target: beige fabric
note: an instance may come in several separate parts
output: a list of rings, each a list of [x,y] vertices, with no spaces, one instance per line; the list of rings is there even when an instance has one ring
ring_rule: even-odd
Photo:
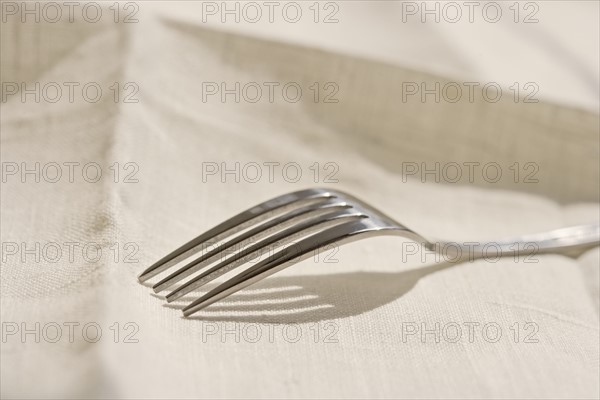
[[[38,183],[11,178],[2,185],[2,243],[101,243],[104,256],[97,262],[76,261],[52,263],[7,255],[2,264],[2,323],[25,323],[27,328],[57,322],[97,323],[103,330],[98,343],[88,343],[77,329],[73,344],[64,336],[56,343],[13,335],[2,343],[2,397],[236,398],[241,397],[527,398],[597,398],[599,394],[598,250],[594,248],[576,260],[556,255],[538,256],[531,262],[509,258],[452,265],[430,259],[424,252],[403,258],[409,242],[392,237],[348,244],[333,255],[337,263],[309,259],[190,319],[181,319],[181,302],[169,307],[136,280],[137,274],[159,257],[235,212],[278,194],[315,185],[312,164],[336,163],[338,183],[326,184],[358,195],[424,235],[461,241],[486,240],[542,231],[578,223],[598,221],[598,114],[543,101],[531,107],[511,103],[434,105],[417,102],[397,106],[398,82],[441,79],[396,65],[294,45],[210,30],[171,18],[155,18],[143,7],[147,19],[133,27],[113,24],[64,28],[40,24],[36,34],[62,46],[40,46],[39,68],[22,69],[23,41],[29,27],[20,23],[2,35],[3,80],[98,82],[104,88],[116,81],[139,84],[139,103],[115,104],[109,96],[96,104],[62,101],[55,104],[11,101],[2,104],[2,162],[97,162],[105,175],[97,184],[82,180]],[[202,102],[199,96],[202,81],[300,82],[306,88],[313,82],[337,81],[340,88],[338,104],[290,103]],[[401,162],[495,161],[507,169],[514,161],[539,163],[539,184],[477,182],[473,185],[423,183],[400,176]],[[293,162],[304,172],[298,183],[289,183],[278,173],[273,181],[221,183],[219,176],[202,181],[202,163]],[[112,163],[136,162],[138,183],[113,182]],[[126,322],[137,324],[136,343],[124,343]],[[132,263],[122,262],[131,243],[140,247]],[[439,334],[409,334],[411,329],[432,330],[439,326]],[[117,264],[112,259],[115,242],[120,250]],[[110,327],[119,322],[119,343]],[[463,335],[455,342],[453,333],[458,325]]]

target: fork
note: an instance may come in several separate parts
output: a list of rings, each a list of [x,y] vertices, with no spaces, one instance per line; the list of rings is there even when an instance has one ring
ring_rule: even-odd
[[[277,251],[201,296],[183,308],[184,317],[188,317],[202,309],[295,263],[310,257],[313,252],[326,246],[339,245],[374,236],[391,235],[401,236],[421,244],[429,251],[441,253],[450,249],[458,261],[465,259],[459,255],[467,253],[471,259],[488,257],[491,244],[496,250],[498,256],[540,253],[559,253],[573,256],[600,243],[600,225],[582,225],[496,242],[469,242],[461,243],[442,241],[431,241],[357,198],[341,191],[317,188],[288,193],[257,205],[231,218],[207,231],[159,260],[144,271],[137,279],[143,283],[201,252],[200,256],[188,262],[153,285],[154,292],[158,293],[177,285],[166,297],[167,302],[172,302],[256,258],[276,247]],[[226,258],[228,251],[232,255]]]

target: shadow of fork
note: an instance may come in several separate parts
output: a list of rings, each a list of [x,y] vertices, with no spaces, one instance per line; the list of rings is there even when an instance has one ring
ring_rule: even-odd
[[[203,321],[289,324],[296,323],[308,323],[349,317],[365,313],[389,303],[403,296],[412,290],[421,278],[454,265],[456,263],[441,263],[400,272],[359,272],[298,276],[276,276],[270,277],[256,284],[252,288],[236,293],[187,319]],[[186,296],[177,301],[163,306],[180,310],[197,296]]]

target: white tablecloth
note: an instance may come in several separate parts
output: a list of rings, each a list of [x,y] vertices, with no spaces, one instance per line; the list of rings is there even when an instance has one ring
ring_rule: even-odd
[[[55,103],[13,95],[2,101],[2,240],[1,301],[2,337],[1,376],[3,397],[102,398],[372,397],[401,398],[599,398],[598,248],[576,258],[548,255],[448,264],[396,237],[357,242],[306,260],[186,320],[181,315],[182,302],[169,306],[135,278],[142,270],[171,250],[237,212],[276,195],[310,186],[329,186],[355,194],[426,236],[460,241],[496,239],[598,221],[598,94],[598,36],[598,3],[540,2],[540,22],[532,26],[447,24],[398,23],[400,3],[339,2],[339,23],[328,26],[304,20],[299,24],[222,24],[214,20],[203,23],[198,3],[179,2],[175,5],[139,3],[138,24],[102,22],[21,23],[10,20],[2,25],[2,82],[97,83],[105,92],[97,103],[65,96]],[[506,95],[499,101],[422,102],[417,96],[403,102],[402,82],[443,83],[459,81],[499,82],[503,87],[533,81],[539,83],[539,103],[524,103]],[[205,82],[295,83],[305,90],[301,101],[221,101],[218,96],[202,100]],[[438,162],[442,167],[454,162],[496,163],[505,175],[494,184],[478,168],[472,182],[437,183],[427,174],[402,175],[409,164],[430,168]],[[314,102],[313,82],[337,84],[336,103]],[[534,165],[537,184],[512,176],[514,163]],[[115,102],[111,86],[116,82],[138,103]],[[53,184],[52,163],[61,165],[63,177]],[[97,259],[82,250],[86,246],[103,250]],[[240,175],[223,173],[240,162]],[[209,165],[220,169],[215,175],[203,175]],[[91,177],[99,166],[103,176],[95,183]],[[21,173],[39,163],[40,172]],[[74,165],[73,179],[68,179],[67,165]],[[577,20],[581,31],[568,31]],[[255,165],[263,175],[254,180]],[[62,335],[54,340],[57,325]]]

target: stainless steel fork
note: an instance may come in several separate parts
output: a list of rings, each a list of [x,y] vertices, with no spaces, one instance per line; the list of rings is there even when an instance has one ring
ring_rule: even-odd
[[[309,189],[283,195],[262,203],[239,214],[202,234],[161,259],[144,271],[139,277],[141,283],[153,278],[198,253],[202,254],[161,279],[152,288],[157,293],[181,284],[166,295],[166,301],[171,302],[197,289],[220,276],[264,255],[270,248],[279,250],[198,298],[182,309],[185,317],[189,316],[219,300],[312,255],[314,251],[326,246],[339,245],[373,236],[388,235],[398,235],[415,241],[423,245],[428,251],[438,252],[452,250],[457,254],[468,254],[470,258],[480,258],[488,255],[491,243],[498,256],[538,253],[553,253],[576,254],[600,243],[600,225],[578,226],[496,242],[468,242],[462,243],[428,240],[369,205],[346,193],[337,190],[321,189]]]

